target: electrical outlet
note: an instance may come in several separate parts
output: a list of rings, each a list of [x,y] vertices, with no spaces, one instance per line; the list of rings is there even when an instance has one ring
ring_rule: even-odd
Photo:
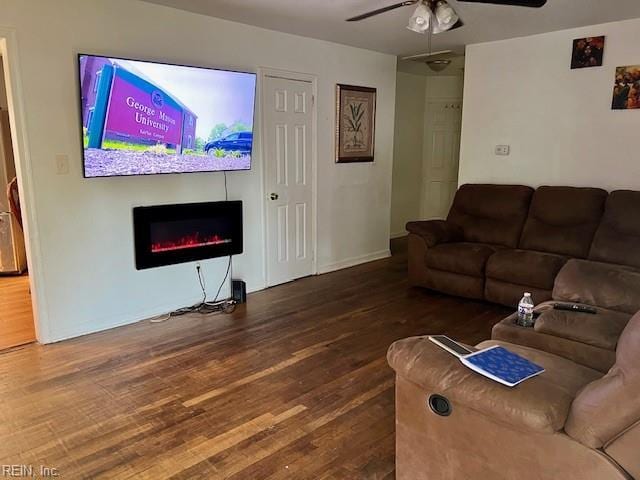
[[[508,145],[497,145],[495,148],[495,154],[501,156],[508,156],[510,153],[510,146]]]
[[[57,175],[64,175],[69,174],[69,160],[67,155],[61,154],[55,155],[56,171]]]

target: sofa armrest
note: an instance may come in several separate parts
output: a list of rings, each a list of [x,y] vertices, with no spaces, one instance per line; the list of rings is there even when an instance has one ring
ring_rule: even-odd
[[[449,399],[455,408],[455,404],[462,405],[497,422],[508,425],[516,429],[541,433],[553,433],[563,429],[573,399],[572,395],[560,386],[546,382],[539,377],[528,380],[512,389],[482,376],[466,367],[455,357],[434,344],[425,337],[412,337],[395,342],[389,349],[387,356],[388,362],[398,375],[422,388],[427,392],[441,395]]]
[[[463,240],[463,230],[458,226],[443,220],[431,220],[427,221],[421,221],[407,222],[406,229],[411,233],[418,235],[423,238],[428,247],[433,247],[442,243],[455,242]]]

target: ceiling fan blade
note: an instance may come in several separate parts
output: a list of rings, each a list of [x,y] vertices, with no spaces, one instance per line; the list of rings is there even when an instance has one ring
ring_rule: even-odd
[[[345,21],[351,22],[358,21],[383,13],[402,7],[416,4],[420,0],[407,0],[389,6],[378,9],[359,15],[349,18]]]
[[[547,2],[547,0],[457,0],[460,2],[480,3],[485,4],[491,4],[511,6],[517,6],[537,8],[543,7]]]
[[[451,50],[441,50],[443,51],[438,51],[436,52],[419,54],[402,57],[402,60],[417,60],[425,58],[429,58],[439,56],[444,56],[453,53],[453,51]]]

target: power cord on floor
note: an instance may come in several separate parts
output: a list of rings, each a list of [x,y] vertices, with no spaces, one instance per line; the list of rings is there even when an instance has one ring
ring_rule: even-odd
[[[202,293],[203,297],[202,301],[192,306],[181,308],[167,314],[150,319],[150,323],[161,323],[173,317],[184,315],[190,313],[198,313],[204,315],[218,313],[232,313],[236,307],[236,302],[233,300],[218,300],[220,294],[230,274],[232,263],[232,256],[229,254],[225,275],[217,290],[213,301],[207,301],[206,286],[200,263],[196,264],[196,269],[198,280]],[[228,201],[227,175],[225,170],[224,178],[225,201]]]

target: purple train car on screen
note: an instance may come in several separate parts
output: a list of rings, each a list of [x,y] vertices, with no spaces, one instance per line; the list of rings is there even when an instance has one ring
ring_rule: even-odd
[[[174,96],[128,66],[128,62],[120,62],[116,59],[86,55],[80,55],[79,62],[81,85],[83,125],[86,136],[86,147],[101,149],[105,140],[121,141],[129,144],[150,145],[163,144],[180,154],[185,149],[194,149],[197,116]]]

